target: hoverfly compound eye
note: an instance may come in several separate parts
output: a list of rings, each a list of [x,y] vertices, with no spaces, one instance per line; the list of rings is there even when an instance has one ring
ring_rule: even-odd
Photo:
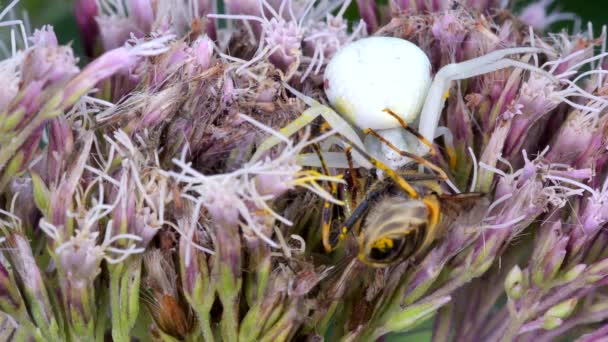
[[[369,259],[374,262],[379,263],[390,263],[400,257],[403,249],[405,245],[405,238],[398,238],[382,237],[373,243],[369,252]]]
[[[388,265],[398,260],[407,259],[416,254],[420,249],[428,232],[426,223],[420,223],[420,224],[412,226],[395,233],[382,235],[368,242],[365,249],[365,260],[372,264],[379,265]]]
[[[432,80],[430,63],[426,54],[414,44],[406,40],[389,37],[370,37],[353,42],[338,51],[329,63],[325,71],[324,86],[327,97],[334,108],[359,128],[384,129],[400,127],[396,119],[384,111],[388,108],[409,123],[413,122],[419,114]]]

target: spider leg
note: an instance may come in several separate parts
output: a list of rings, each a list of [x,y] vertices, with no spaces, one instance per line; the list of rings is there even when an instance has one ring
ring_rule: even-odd
[[[369,134],[375,137],[394,151],[400,155],[411,159],[418,163],[427,167],[434,171],[440,179],[445,180],[449,179],[447,175],[440,167],[425,159],[413,153],[406,151],[401,150],[389,141],[372,129],[368,129],[364,130],[364,133]]]
[[[340,230],[336,232],[332,231],[334,227],[333,225],[336,214],[336,207],[330,202],[324,199],[321,214],[322,242],[326,252],[330,252],[335,249],[339,242],[345,239],[348,232],[353,232],[352,227],[356,222],[356,220],[348,225],[342,225]],[[353,216],[354,211],[357,206],[358,181],[357,176],[357,172],[353,164],[351,153],[352,148],[349,146],[344,150],[349,166],[349,172],[350,176],[347,180],[347,185],[344,191],[345,200],[344,213],[345,218]],[[330,172],[320,147],[315,143],[313,147],[319,159],[323,173],[329,175]],[[337,184],[328,182],[332,197],[338,198],[338,188]],[[365,207],[358,210],[362,213]]]
[[[333,220],[334,208],[333,204],[324,199],[321,214],[322,240],[324,248],[326,252],[331,252],[335,247],[336,243],[332,243],[331,234]],[[317,143],[312,145],[319,159],[321,164],[322,172],[327,175],[331,175],[326,163],[320,148]],[[330,191],[332,197],[337,198],[338,189],[337,184],[330,182],[325,183],[329,183]]]
[[[478,68],[482,65],[490,65],[511,55],[526,54],[532,54],[544,52],[545,50],[539,48],[529,47],[521,47],[519,48],[509,48],[493,51],[482,56],[477,57],[466,61],[446,65],[442,69],[450,70],[450,68],[455,66],[460,69],[473,69]]]
[[[456,151],[454,143],[453,136],[451,132],[448,128],[443,126],[439,126],[436,130],[435,138],[443,137],[444,141],[445,148],[445,152],[448,158],[449,166],[451,170],[455,170],[457,165],[457,160]]]
[[[369,162],[376,168],[384,172],[388,176],[406,193],[413,199],[419,198],[419,195],[415,189],[410,185],[406,179],[405,179],[398,173],[379,160],[376,159],[369,154],[369,153],[355,145],[351,145],[353,149],[367,158]]]
[[[346,157],[343,152],[323,152],[325,163],[329,166],[333,168],[339,168],[344,169],[348,168],[348,161]],[[321,167],[321,163],[319,159],[317,154],[313,153],[301,153],[296,157],[298,165],[310,167]],[[356,164],[354,165],[358,167],[360,165]]]
[[[308,125],[318,117],[320,116],[334,129],[336,129],[339,135],[345,138],[348,143],[357,146],[359,150],[365,150],[364,145],[359,136],[349,123],[333,110],[329,107],[321,104],[313,99],[301,93],[284,82],[284,86],[291,92],[311,107],[304,111],[301,115],[286,126],[278,131],[286,137],[293,135],[302,128]],[[281,142],[280,138],[273,136],[262,142],[252,157],[252,160],[258,160],[262,154]],[[354,153],[353,156],[358,163],[364,167],[369,168],[372,166],[358,153]]]
[[[450,83],[456,81],[511,67],[519,68],[543,74],[554,81],[559,82],[555,76],[539,68],[520,61],[509,59],[504,57],[512,54],[525,53],[535,53],[543,50],[532,48],[514,48],[495,51],[483,56],[474,59],[459,63],[446,65],[438,71],[429,89],[420,117],[419,132],[425,138],[431,140],[434,138],[435,130],[438,124],[440,116],[449,93]],[[419,154],[427,154],[428,147],[420,146]]]
[[[294,134],[299,130],[303,128],[309,124],[319,116],[323,113],[319,111],[311,111],[310,109],[305,111],[301,115],[286,126],[278,131],[286,137],[288,137]],[[252,157],[252,160],[258,160],[264,152],[269,150],[281,142],[280,138],[272,136],[262,142],[258,147],[256,151]]]
[[[416,130],[411,127],[399,116],[391,110],[389,108],[385,108],[383,111],[394,117],[399,123],[401,127],[413,135],[420,140],[420,142],[427,146],[430,150],[430,155],[434,157],[437,153],[435,148],[432,142],[431,142],[423,136]]]
[[[340,228],[337,235],[331,235],[331,218],[333,213],[332,208],[330,203],[324,203],[322,211],[322,236],[324,248],[329,252],[337,245],[339,241],[345,239],[348,234],[367,211],[374,199],[383,193],[383,189],[377,189],[368,191],[360,203],[353,203],[354,208]],[[346,148],[347,160],[352,160],[349,156],[352,148],[357,152],[366,157],[373,166],[381,170],[391,177],[400,188],[412,198],[419,198],[419,195],[406,179],[380,161],[373,158],[369,153],[355,145],[350,148]],[[327,166],[324,161],[321,151],[317,150],[320,161],[323,169],[327,171]],[[358,180],[353,176],[353,184],[357,184]],[[351,175],[354,175],[353,170],[351,168]]]

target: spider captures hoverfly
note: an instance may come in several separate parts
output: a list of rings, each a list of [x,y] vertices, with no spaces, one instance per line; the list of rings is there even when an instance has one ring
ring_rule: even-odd
[[[347,217],[339,226],[335,224],[336,209],[330,202],[324,201],[321,214],[322,226],[322,242],[326,252],[330,252],[352,232],[356,238],[358,247],[357,258],[365,264],[375,267],[383,267],[418,257],[436,241],[448,233],[453,224],[462,213],[468,213],[477,205],[485,207],[490,203],[484,194],[474,192],[454,194],[448,194],[443,191],[440,182],[447,179],[447,175],[437,166],[420,157],[412,156],[417,162],[434,170],[436,175],[420,173],[412,169],[403,168],[397,171],[392,170],[381,162],[368,155],[363,150],[358,150],[361,154],[366,155],[372,165],[386,173],[386,178],[373,180],[359,200],[356,199],[358,191],[349,191],[345,201]],[[324,172],[329,173],[321,151],[315,147]],[[353,190],[357,190],[358,179],[353,179],[351,183]],[[337,187],[333,184],[330,189],[333,195],[338,195]],[[350,147],[345,152],[351,162]],[[401,154],[410,156],[408,152],[395,150]],[[484,217],[479,217],[472,220],[481,222]],[[431,153],[435,153],[431,144]],[[473,211],[479,214],[483,211]],[[355,171],[350,167],[351,173]]]
[[[433,75],[431,65],[425,52],[411,42],[398,38],[377,36],[361,39],[346,45],[334,55],[325,70],[323,86],[328,100],[335,110],[318,102],[294,89],[285,82],[284,86],[311,107],[295,120],[279,131],[283,136],[288,137],[320,116],[342,137],[333,141],[343,152],[330,151],[331,146],[325,145],[325,151],[317,150],[316,156],[302,155],[299,160],[303,166],[323,167],[326,173],[331,168],[375,168],[387,176],[385,181],[379,181],[366,189],[367,193],[352,210],[347,210],[347,220],[339,227],[333,229],[333,206],[325,202],[322,211],[322,239],[325,250],[330,252],[351,230],[357,237],[360,260],[373,266],[383,266],[418,255],[449,230],[450,222],[461,212],[474,206],[485,198],[482,194],[470,193],[452,195],[442,192],[439,181],[451,184],[449,178],[441,168],[422,157],[437,154],[432,141],[440,135],[445,137],[445,152],[451,165],[455,163],[450,131],[438,127],[445,100],[450,97],[450,87],[452,82],[507,68],[515,67],[544,75],[553,81],[558,81],[544,70],[508,56],[522,54],[538,54],[544,50],[533,47],[510,48],[494,51],[482,56],[458,63],[445,65]],[[279,142],[279,138],[271,137],[262,143],[252,159],[256,159]],[[407,168],[413,162],[432,170],[436,176],[413,173]],[[343,157],[348,148],[352,148],[352,156]],[[336,186],[330,190],[336,195]],[[479,224],[484,217],[478,217]]]

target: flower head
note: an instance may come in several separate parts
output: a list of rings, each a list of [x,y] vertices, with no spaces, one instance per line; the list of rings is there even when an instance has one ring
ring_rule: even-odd
[[[555,0],[542,0],[530,4],[521,11],[520,18],[524,23],[532,26],[536,29],[544,30],[556,22],[568,20],[579,20],[577,16],[573,13],[561,12],[557,12],[549,14],[548,8],[549,8]]]

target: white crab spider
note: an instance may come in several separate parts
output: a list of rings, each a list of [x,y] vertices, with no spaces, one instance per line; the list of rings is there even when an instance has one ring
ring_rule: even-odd
[[[311,122],[320,115],[348,141],[343,143],[353,144],[395,169],[409,161],[372,136],[361,139],[363,130],[371,128],[401,150],[421,155],[428,153],[429,148],[411,135],[405,133],[396,119],[384,111],[389,108],[409,125],[418,123],[418,132],[429,141],[434,140],[441,113],[452,81],[465,79],[509,67],[516,67],[542,73],[551,78],[556,78],[540,68],[506,57],[516,54],[539,53],[541,49],[531,47],[511,48],[496,51],[464,62],[446,65],[440,69],[432,80],[430,63],[425,53],[415,45],[403,39],[387,37],[371,37],[355,41],[338,51],[325,70],[325,90],[330,103],[342,115],[285,85],[288,89],[301,98],[311,107],[295,120],[279,132],[289,136]],[[329,167],[347,167],[344,154],[325,152],[324,156]],[[254,159],[279,142],[279,138],[269,138],[259,147]],[[315,155],[302,156],[302,164],[309,166],[318,166],[319,162]],[[361,156],[354,152],[356,166],[371,167]],[[342,116],[356,127],[358,131],[345,121]]]

